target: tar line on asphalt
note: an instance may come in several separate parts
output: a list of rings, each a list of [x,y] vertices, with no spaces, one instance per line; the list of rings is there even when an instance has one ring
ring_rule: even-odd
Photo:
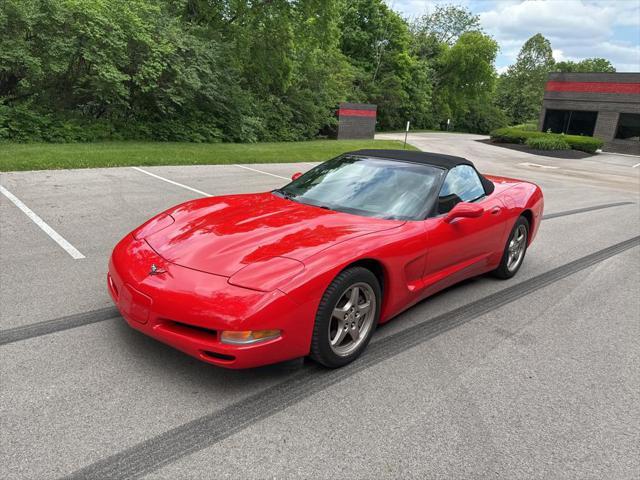
[[[589,212],[603,209],[626,205],[634,204],[634,202],[617,202],[615,203],[605,204],[582,208],[560,212],[547,214],[543,216],[543,220],[545,220],[571,215]]]
[[[120,316],[118,309],[113,306],[86,312],[67,316],[51,320],[0,331],[0,345],[11,343],[61,331],[86,325],[118,317]]]
[[[5,330],[0,330],[0,345],[15,342],[64,330],[75,328],[121,316],[115,307],[100,309],[83,313],[60,318]],[[604,204],[572,210],[548,214],[543,217],[544,220],[619,206],[633,204],[633,202],[616,202],[618,203]]]
[[[470,321],[629,249],[640,245],[640,235],[614,245],[482,298],[391,335],[369,345],[365,354],[353,363],[336,370],[328,370],[313,365],[302,370],[288,379],[220,410],[201,417],[78,470],[65,478],[76,479],[97,478],[104,479],[127,478],[139,478],[174,462],[185,456],[208,447],[230,436],[359,372],[388,359],[430,339],[460,326]]]

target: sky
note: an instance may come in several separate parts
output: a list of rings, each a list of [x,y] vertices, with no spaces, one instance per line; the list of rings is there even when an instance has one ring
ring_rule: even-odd
[[[452,4],[465,6],[479,16],[483,30],[497,40],[500,46],[500,51],[496,61],[496,67],[499,73],[506,71],[507,67],[514,62],[522,45],[528,38],[537,33],[544,35],[551,43],[555,60],[577,60],[593,57],[602,57],[608,59],[618,71],[640,72],[640,0],[386,0],[391,7],[409,19],[418,17],[430,11],[438,4]]]

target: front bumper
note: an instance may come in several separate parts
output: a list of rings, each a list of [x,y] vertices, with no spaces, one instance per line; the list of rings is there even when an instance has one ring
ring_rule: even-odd
[[[128,234],[115,248],[109,263],[108,290],[114,302],[129,325],[139,331],[205,362],[233,369],[249,368],[306,356],[309,352],[314,315],[279,291],[261,292],[231,285],[226,277],[201,272],[167,262],[153,251],[144,240],[137,240]],[[260,330],[278,329],[282,332],[281,337],[249,345],[232,345],[220,342],[222,330]],[[158,268],[155,274],[150,274],[152,263]]]

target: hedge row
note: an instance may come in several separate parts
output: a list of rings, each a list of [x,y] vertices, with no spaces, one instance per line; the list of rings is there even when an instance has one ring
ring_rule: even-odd
[[[500,143],[507,143],[526,144],[528,139],[533,138],[559,138],[568,144],[570,148],[590,153],[594,153],[603,146],[603,141],[597,138],[586,136],[569,135],[548,133],[536,131],[523,130],[519,128],[509,127],[494,130],[490,134],[492,141]]]

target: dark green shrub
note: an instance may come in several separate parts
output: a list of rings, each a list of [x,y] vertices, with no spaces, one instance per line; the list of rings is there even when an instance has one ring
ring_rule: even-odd
[[[531,137],[527,139],[525,143],[529,147],[533,149],[542,150],[569,150],[571,147],[564,139],[559,136],[545,136],[543,137]]]
[[[537,131],[530,131],[524,130],[514,127],[506,127],[491,131],[490,136],[494,142],[503,143],[509,143],[524,144],[528,138],[539,137],[546,135],[545,133]]]
[[[583,151],[589,153],[594,153],[603,146],[604,142],[598,138],[586,136],[566,135],[564,137],[565,141],[569,144],[572,149],[577,150]]]
[[[543,138],[548,139],[555,138],[560,139],[569,145],[571,149],[583,151],[589,153],[594,153],[603,146],[603,141],[595,137],[546,133],[545,132],[524,130],[516,127],[507,127],[495,130],[490,133],[492,141],[499,143],[507,143],[526,144],[529,139],[536,138]]]
[[[512,128],[514,128],[526,131],[537,131],[538,129],[537,123],[533,122],[526,122],[528,123],[524,123],[512,126]]]

